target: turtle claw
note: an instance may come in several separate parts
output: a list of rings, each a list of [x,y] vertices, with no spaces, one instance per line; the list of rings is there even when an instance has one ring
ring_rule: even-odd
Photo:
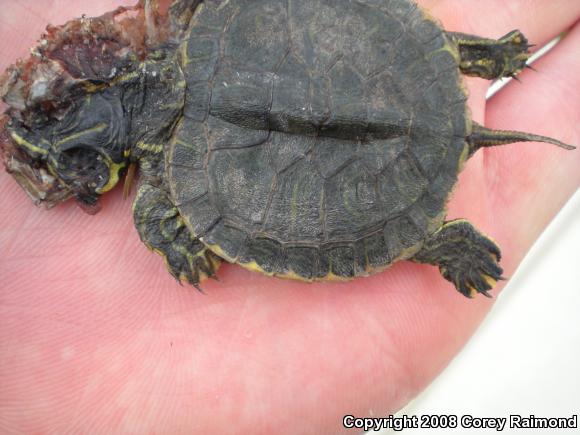
[[[425,242],[423,248],[413,259],[420,262],[427,263],[439,266],[440,271],[444,278],[453,283],[458,291],[465,296],[471,298],[478,294],[482,294],[487,297],[491,297],[488,291],[494,288],[498,280],[504,279],[502,275],[503,271],[498,263],[501,258],[500,250],[496,243],[473,227],[470,223],[464,220],[449,221]]]
[[[217,279],[215,273],[220,264],[220,260],[212,253],[197,239],[191,238],[187,244],[187,239],[183,240],[176,240],[166,246],[166,252],[160,252],[165,258],[166,265],[171,275],[175,277],[180,284],[187,283],[196,288],[200,293],[205,294],[205,293],[199,284],[209,278]]]
[[[538,70],[529,64],[526,64],[525,67],[526,68],[531,70],[535,72],[538,72]]]
[[[517,75],[513,74],[512,74],[508,76],[510,77],[510,78],[516,81],[521,84],[522,84],[522,81]]]
[[[200,293],[205,295],[206,294],[203,290],[201,286],[198,284],[192,284],[194,283],[190,284]]]
[[[448,33],[459,49],[461,71],[467,75],[493,80],[505,77],[512,77],[518,74],[526,67],[526,63],[530,56],[529,49],[532,45],[528,44],[526,37],[518,30],[514,30],[497,40],[477,37],[473,35],[452,32]]]
[[[203,293],[198,284],[204,280],[214,276],[221,263],[220,259],[207,248],[201,241],[191,234],[174,205],[169,199],[166,192],[159,188],[144,183],[138,191],[133,208],[133,212],[136,226],[142,240],[149,248],[163,257],[169,272],[180,284],[188,283]]]

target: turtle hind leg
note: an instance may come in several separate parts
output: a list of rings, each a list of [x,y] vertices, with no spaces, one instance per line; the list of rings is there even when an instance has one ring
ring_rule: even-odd
[[[184,223],[177,209],[168,197],[166,192],[149,184],[143,184],[139,189],[133,207],[133,212],[135,224],[141,239],[148,248],[162,256],[171,275],[181,282],[187,282],[200,290],[199,283],[210,277],[215,277],[215,274],[221,263],[221,259],[211,252],[200,240],[193,236]]]
[[[514,77],[523,70],[530,55],[528,50],[531,46],[523,34],[517,29],[496,40],[483,38],[467,34],[452,32],[446,32],[450,39],[458,48],[460,59],[460,68],[463,74],[492,80],[504,77]]]
[[[489,238],[473,227],[468,221],[462,219],[447,222],[426,241],[422,249],[411,260],[438,266],[443,277],[454,284],[459,292],[468,297],[473,297],[478,293],[490,296],[488,291],[492,289],[498,280],[502,279],[502,270],[498,263],[501,257],[499,247]]]

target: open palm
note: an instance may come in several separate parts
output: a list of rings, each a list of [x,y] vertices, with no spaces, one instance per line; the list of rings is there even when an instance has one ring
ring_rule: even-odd
[[[131,220],[130,201],[123,201],[119,189],[103,199],[103,212],[92,218],[70,203],[47,212],[35,208],[6,172],[0,175],[0,432],[53,433],[259,433],[338,433],[345,415],[389,414],[402,407],[434,378],[467,341],[494,302],[481,296],[472,301],[458,294],[434,267],[401,262],[386,272],[342,284],[305,284],[267,278],[228,264],[220,269],[218,282],[205,282],[203,295],[188,286],[179,286],[164,269],[162,260],[142,246]],[[512,84],[485,105],[487,81],[467,79],[474,120],[494,128],[509,128],[551,136],[573,144],[580,144],[580,24],[579,1],[498,0],[421,0],[423,5],[452,30],[496,38],[517,27],[538,46],[577,23],[560,45],[537,63],[538,74],[528,71],[520,75],[524,85]],[[541,231],[580,184],[580,151],[569,152],[544,144],[527,143],[480,151],[468,163],[450,205],[449,218],[465,217],[500,243],[504,253],[502,266],[509,277]],[[15,0],[2,5],[0,12],[0,71],[26,52],[48,22],[57,24],[80,14],[96,15],[128,2],[119,0],[70,1],[48,0]]]

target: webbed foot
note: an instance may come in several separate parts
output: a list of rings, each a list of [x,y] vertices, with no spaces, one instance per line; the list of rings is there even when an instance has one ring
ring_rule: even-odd
[[[462,219],[447,222],[426,241],[421,251],[418,252],[412,260],[423,263],[427,263],[438,266],[444,278],[453,283],[458,291],[468,297],[473,297],[479,293],[489,296],[488,291],[492,289],[498,280],[502,279],[502,269],[498,264],[501,257],[500,250],[496,243],[473,227],[468,221]]]
[[[194,237],[185,225],[177,209],[169,199],[165,191],[161,189],[148,184],[143,184],[138,191],[133,207],[134,220],[141,239],[148,248],[162,256],[171,275],[181,282],[187,282],[200,290],[199,283],[209,277],[215,277],[215,273],[221,264],[221,259],[214,254],[198,239]]]
[[[451,32],[446,33],[458,47],[460,58],[460,68],[463,74],[492,80],[504,77],[514,77],[523,70],[530,55],[528,51],[530,47],[526,38],[519,30],[514,30],[497,40],[482,38],[473,35]]]

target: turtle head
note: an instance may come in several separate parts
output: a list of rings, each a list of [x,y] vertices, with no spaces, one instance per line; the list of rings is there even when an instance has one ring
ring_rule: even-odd
[[[71,99],[61,113],[50,111],[54,118],[41,109],[30,112],[26,111],[22,112],[22,117],[4,117],[3,152],[6,168],[36,204],[49,208],[71,197],[76,198],[78,203],[88,212],[98,212],[98,197],[115,186],[127,164],[127,129],[124,120],[123,109],[119,99],[109,93],[100,93],[81,98]]]
[[[181,110],[184,91],[178,69],[170,59],[168,47],[153,48],[148,45],[143,11],[139,7],[131,9],[122,8],[97,18],[80,18],[59,27],[49,27],[30,57],[9,68],[0,80],[0,96],[9,107],[0,119],[0,153],[7,169],[36,204],[48,208],[73,197],[86,212],[93,213],[99,210],[98,199],[104,193],[112,189],[122,177],[126,168],[142,156],[135,152],[137,144],[164,143]]]

